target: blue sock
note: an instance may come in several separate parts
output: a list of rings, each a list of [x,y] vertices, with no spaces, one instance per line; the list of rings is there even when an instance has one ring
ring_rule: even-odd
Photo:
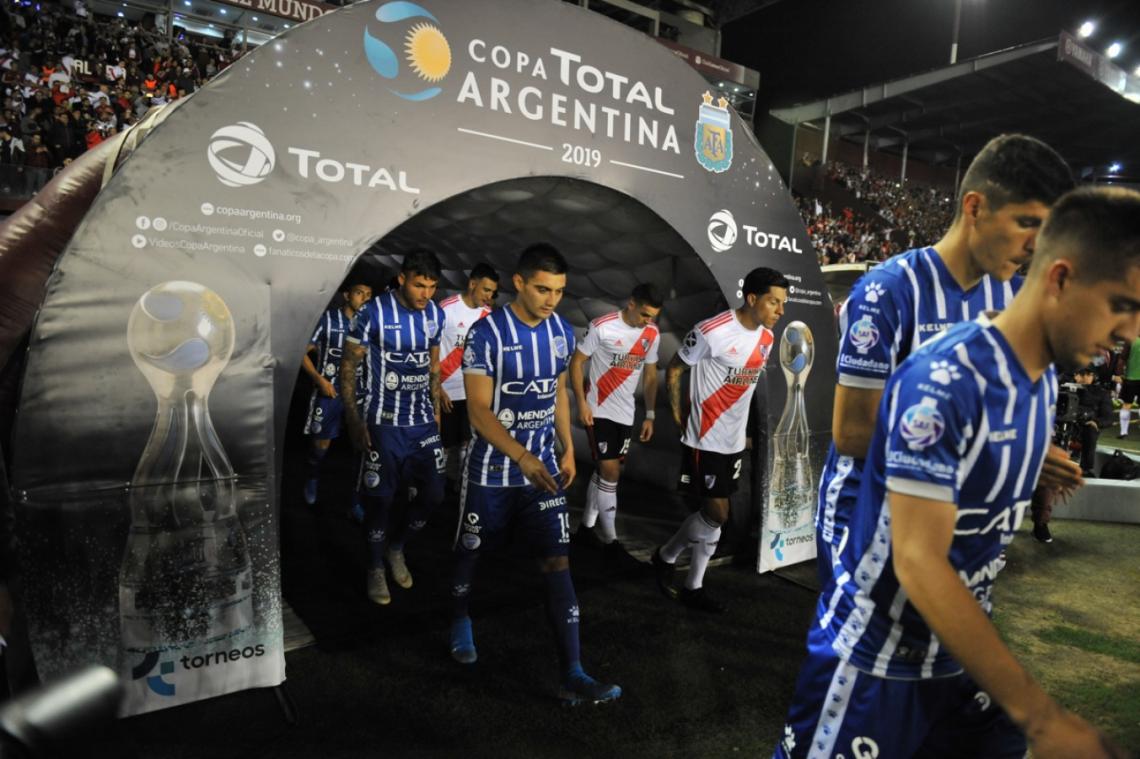
[[[453,601],[453,620],[469,617],[469,602],[473,579],[475,566],[477,562],[477,555],[466,551],[458,553],[454,570],[451,594]]]
[[[319,447],[314,444],[309,446],[308,452],[306,456],[306,478],[310,480],[315,480],[319,478],[319,474],[322,463],[330,448],[323,448]]]
[[[369,549],[370,568],[378,568],[383,566],[384,554],[389,517],[392,502],[391,498],[381,498],[364,494],[363,503],[365,515],[364,526]]]
[[[558,641],[560,663],[564,676],[568,679],[583,672],[580,663],[579,622],[579,608],[569,569],[543,573],[547,594],[547,609],[548,617]]]

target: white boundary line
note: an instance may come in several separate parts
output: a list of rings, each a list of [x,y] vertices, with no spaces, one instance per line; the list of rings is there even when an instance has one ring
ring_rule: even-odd
[[[481,132],[460,127],[458,127],[457,131],[464,133],[526,146],[545,150],[552,151],[554,147],[520,140],[499,135]]]
[[[680,179],[684,179],[684,175],[630,163],[609,159],[609,163],[616,165],[667,176]]]

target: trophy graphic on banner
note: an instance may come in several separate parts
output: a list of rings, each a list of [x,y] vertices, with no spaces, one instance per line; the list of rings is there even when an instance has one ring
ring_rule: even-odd
[[[773,462],[769,485],[767,516],[767,529],[773,532],[788,532],[811,522],[817,483],[811,464],[810,449],[810,433],[806,412],[804,387],[813,362],[815,349],[813,336],[809,327],[801,321],[793,321],[786,326],[782,335],[779,350],[779,360],[787,385],[787,390],[784,408],[772,440]]]
[[[155,423],[135,471],[129,492],[131,523],[119,581],[119,606],[122,641],[132,680],[128,699],[178,695],[193,698],[206,672],[226,667],[185,666],[203,657],[242,648],[238,641],[253,626],[252,575],[246,536],[238,519],[236,477],[212,423],[207,403],[211,389],[229,360],[236,340],[233,319],[223,299],[198,283],[170,280],[151,289],[138,300],[128,320],[127,337],[132,358],[153,389],[158,404]]]

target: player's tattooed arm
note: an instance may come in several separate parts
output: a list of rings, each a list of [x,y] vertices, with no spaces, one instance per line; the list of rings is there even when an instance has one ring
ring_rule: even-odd
[[[341,389],[345,418],[350,438],[357,449],[362,451],[371,447],[368,430],[361,419],[356,404],[356,381],[357,369],[367,353],[367,347],[351,341],[346,341],[340,367]]]
[[[682,378],[689,366],[678,354],[673,357],[666,371],[666,383],[673,420],[679,429],[683,429],[682,386]]]
[[[442,399],[441,370],[439,358],[439,345],[430,347],[430,366],[429,370],[430,382],[430,393],[433,407],[433,411],[437,424],[439,423],[441,414]]]

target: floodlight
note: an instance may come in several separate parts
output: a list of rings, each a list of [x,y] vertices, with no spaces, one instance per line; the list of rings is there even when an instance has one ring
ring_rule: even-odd
[[[1079,37],[1083,38],[1087,38],[1092,35],[1096,27],[1095,23],[1090,20],[1082,23],[1078,30]]]
[[[1106,54],[1108,58],[1113,59],[1120,55],[1123,49],[1123,45],[1119,42],[1114,42],[1106,49]]]
[[[1113,162],[1109,167],[1109,172],[1114,174],[1118,173],[1121,169],[1121,164],[1117,163],[1118,162]]]

